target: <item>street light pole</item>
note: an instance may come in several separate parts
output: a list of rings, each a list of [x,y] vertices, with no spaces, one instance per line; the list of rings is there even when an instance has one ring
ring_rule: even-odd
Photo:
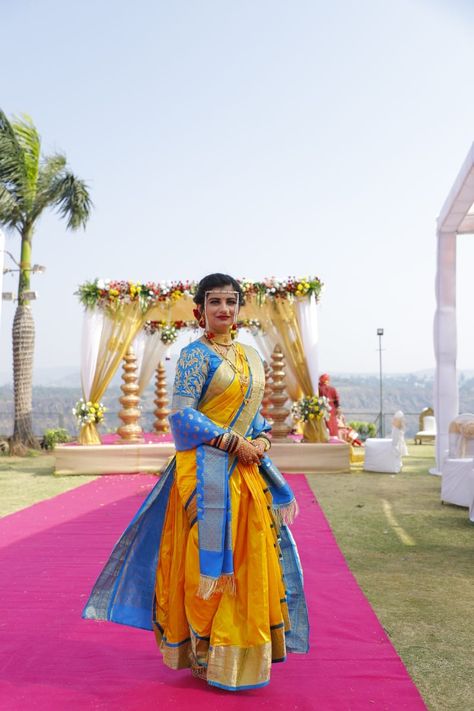
[[[377,328],[377,335],[379,338],[379,377],[380,399],[379,424],[379,431],[380,437],[384,438],[384,426],[383,403],[383,388],[382,365],[382,337],[384,334],[384,328]]]

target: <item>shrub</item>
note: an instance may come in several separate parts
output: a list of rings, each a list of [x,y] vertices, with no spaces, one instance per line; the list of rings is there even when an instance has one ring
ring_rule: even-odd
[[[54,449],[56,444],[69,442],[71,438],[68,431],[62,428],[57,428],[55,429],[49,429],[44,432],[43,438],[41,444],[42,448],[49,450]]]
[[[363,441],[370,437],[375,437],[377,433],[377,428],[375,424],[371,422],[357,421],[353,421],[348,423],[350,427],[357,431],[359,435],[359,439]]]

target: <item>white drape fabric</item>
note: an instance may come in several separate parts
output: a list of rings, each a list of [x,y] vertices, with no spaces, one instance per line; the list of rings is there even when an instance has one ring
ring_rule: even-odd
[[[408,455],[408,451],[406,443],[403,429],[394,426],[391,433],[392,443],[393,447],[399,455],[401,457]]]
[[[245,307],[247,317],[258,320],[262,324],[263,332],[251,331],[257,347],[266,362],[271,365],[271,356],[276,345],[279,344],[285,354],[285,349],[278,330],[272,320],[270,315],[271,311],[265,306],[260,306],[254,301],[249,303]],[[298,399],[298,379],[292,365],[291,358],[285,357],[286,384],[289,395],[292,400]]]
[[[81,381],[84,397],[86,401],[90,399],[92,385],[96,369],[102,334],[105,326],[108,319],[104,311],[97,309],[87,309],[84,311],[81,344]]]
[[[472,458],[446,458],[443,463],[443,467],[441,483],[441,501],[468,508],[471,507],[474,497],[474,463]]]
[[[133,344],[134,349],[137,360],[137,367],[139,390],[139,394],[141,395],[152,378],[155,371],[160,361],[164,359],[168,346],[161,341],[161,333],[158,331],[151,335],[146,334],[144,331],[140,331]]]
[[[300,327],[305,355],[313,389],[313,393],[318,394],[319,378],[318,345],[319,336],[318,329],[318,318],[316,297],[313,295],[306,299],[298,299],[296,306],[296,315]]]
[[[402,457],[408,454],[404,435],[405,427],[405,419],[402,411],[397,411],[394,416],[392,422],[392,427],[391,438],[369,438],[365,441],[364,464],[364,470],[368,471],[386,473],[399,473],[403,466]]]
[[[448,439],[449,424],[458,415],[458,390],[456,365],[457,349],[456,314],[456,233],[447,233],[439,232],[437,250],[436,301],[436,309],[434,321],[434,345],[436,364],[434,387],[434,408],[437,425],[436,454],[436,473],[440,475],[449,444]]]
[[[137,371],[139,374],[142,368],[146,343],[147,335],[142,329],[133,341],[132,346],[136,359]]]
[[[273,351],[278,342],[277,335],[273,328],[269,327],[265,333],[266,334],[256,333],[252,334],[258,349],[269,366],[271,366],[272,361],[271,358]],[[286,363],[286,378],[287,390],[291,397],[296,396],[297,390],[297,381],[290,364]]]
[[[265,361],[270,365],[271,363],[271,356],[276,343],[272,332],[266,333],[263,335],[259,332],[253,332],[252,335],[254,339],[258,349]]]
[[[392,434],[391,432],[393,447],[401,457],[408,455],[408,450],[405,439],[406,421],[402,410],[396,411],[392,420]]]
[[[474,458],[474,414],[470,413],[464,413],[459,415],[450,423],[448,436],[449,446],[449,450],[448,457],[453,459],[462,458]]]

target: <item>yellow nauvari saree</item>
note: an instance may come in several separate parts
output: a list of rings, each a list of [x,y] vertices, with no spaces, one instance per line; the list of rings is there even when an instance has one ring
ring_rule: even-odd
[[[269,427],[259,412],[264,386],[264,373],[260,357],[253,348],[239,345],[249,385],[244,388],[230,366],[202,339],[184,348],[178,361],[170,422],[176,447],[176,455],[120,539],[93,590],[83,614],[84,618],[105,619],[154,630],[166,665],[172,668],[199,667],[205,669],[208,684],[233,691],[263,686],[269,682],[272,662],[284,661],[287,651],[306,652],[308,648],[308,620],[302,585],[302,574],[296,547],[285,521],[292,516],[295,504],[291,489],[267,456],[260,465],[243,465],[237,458],[205,443],[228,430],[252,439]]]

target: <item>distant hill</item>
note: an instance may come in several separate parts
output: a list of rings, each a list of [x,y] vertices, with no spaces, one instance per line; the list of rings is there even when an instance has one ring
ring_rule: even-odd
[[[33,382],[38,386],[71,388],[69,387],[80,387],[80,372],[79,367],[72,367],[48,368],[34,368]],[[0,371],[0,386],[12,384],[12,372]]]

